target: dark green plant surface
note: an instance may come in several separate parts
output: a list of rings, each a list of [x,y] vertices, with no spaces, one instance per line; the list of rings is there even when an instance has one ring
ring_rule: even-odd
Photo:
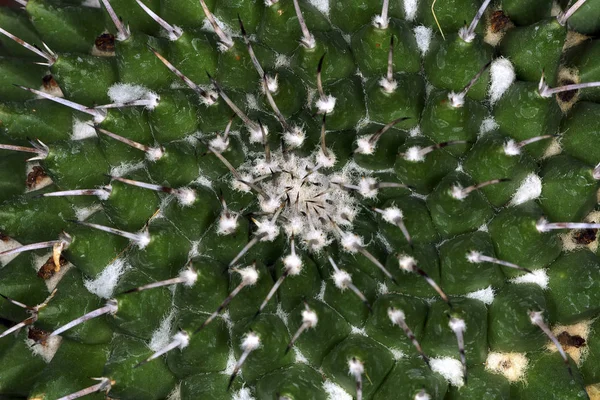
[[[598,257],[600,132],[600,0],[555,4],[548,0],[484,2],[477,0],[334,0],[314,2],[289,0],[101,0],[19,0],[20,8],[0,8],[0,385],[0,398],[41,400],[92,399],[378,399],[600,399],[600,327],[600,261]]]

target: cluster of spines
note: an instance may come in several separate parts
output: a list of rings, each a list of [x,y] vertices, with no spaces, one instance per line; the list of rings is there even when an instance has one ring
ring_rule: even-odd
[[[153,97],[128,103],[107,105],[90,108],[62,99],[47,95],[43,92],[25,88],[33,93],[59,102],[92,116],[95,123],[100,123],[106,116],[105,109],[116,107],[120,108],[133,106],[154,107],[160,99]],[[265,145],[265,157],[269,163],[270,153],[266,137],[266,128],[259,120],[255,122],[251,119],[228,98],[220,84],[211,77],[215,92],[224,99],[246,126],[251,134],[250,140]],[[395,278],[365,247],[360,237],[352,233],[343,231],[332,221],[333,230],[339,235],[342,246],[350,253],[360,253],[368,259],[388,277],[395,282]],[[264,239],[273,241],[275,232],[273,227],[283,205],[276,207],[273,218],[256,222],[259,228],[256,235],[232,261],[230,267],[234,266],[255,243]],[[264,73],[255,57],[240,20],[244,38],[256,69],[262,77],[263,89],[282,126],[287,133],[292,131],[270,96],[269,77]],[[301,272],[292,236],[290,241],[292,252],[284,261],[285,270],[257,313],[262,309],[286,277]],[[324,58],[321,57],[317,73],[317,87],[319,95],[316,106],[325,121],[326,115],[334,111],[335,98],[325,94],[321,80],[321,71]],[[82,224],[126,237],[143,249],[150,241],[149,232],[133,233],[97,224],[82,222]],[[435,282],[408,257],[399,258],[400,268],[408,272],[414,272],[424,277],[451,307],[450,299]],[[546,232],[553,229],[563,229],[598,228],[598,224],[576,223],[550,223],[541,218],[536,225],[538,232]],[[452,187],[451,196],[456,200],[463,200],[472,192],[491,184],[502,183],[505,179],[495,179],[465,187],[457,184]],[[406,160],[415,162],[422,161],[429,152],[450,144],[465,144],[464,140],[442,143],[424,148],[412,148],[403,155]],[[398,226],[410,244],[410,235],[403,223],[401,210],[390,208],[384,210],[376,208],[375,211],[383,215],[385,220]],[[366,198],[373,197],[372,191],[384,186],[368,178],[363,180],[357,185],[345,183],[339,185],[346,189],[357,191]],[[58,265],[57,257],[69,244],[69,240],[60,237],[58,240],[23,246],[20,250],[24,251],[51,246],[54,251],[55,264]],[[177,189],[137,182],[137,186],[173,194],[185,205],[193,196],[183,188]],[[265,197],[264,191],[253,182],[242,179],[240,175],[215,146],[211,146],[210,150],[229,168],[239,181],[253,189],[259,195]],[[595,83],[568,85],[562,88],[549,89],[542,78],[539,88],[540,97],[547,97],[559,92],[597,86]],[[260,341],[256,335],[249,333],[242,344],[243,351],[242,356],[234,371],[233,378],[247,355],[258,348]],[[224,50],[232,47],[233,43],[231,37],[220,29],[203,1],[201,2],[208,18],[219,37],[220,43]],[[353,358],[348,361],[350,374],[356,379],[357,397],[362,390],[362,377],[364,366],[360,360]],[[470,262],[490,262],[522,270],[526,272],[530,271],[515,264],[472,252],[466,256]],[[335,269],[334,280],[340,289],[351,288],[367,305],[369,304],[357,288],[352,284],[348,274],[341,278],[343,270]],[[450,321],[450,327],[457,336],[462,360],[466,368],[462,335],[465,329],[464,321],[453,317]],[[314,48],[314,38],[303,21],[297,1],[293,1],[303,32],[302,45],[308,48]],[[75,195],[94,195],[102,198],[110,195],[110,190],[100,188],[83,190],[79,192],[48,193],[43,196]],[[461,107],[469,89],[483,72],[484,67],[461,93],[449,93],[449,100],[453,107]],[[471,25],[458,34],[467,42],[473,41],[474,30],[487,5],[487,1],[482,7]],[[119,32],[119,40],[126,40],[129,36],[128,30],[118,20],[108,1],[104,0],[104,4],[116,25]],[[515,155],[522,146],[549,137],[545,135],[525,142],[507,144],[505,150],[507,154]],[[168,24],[154,13],[153,17],[171,34],[170,40],[177,40],[181,34],[181,30]],[[538,326],[560,346],[543,321],[540,314],[532,312],[531,321]],[[362,153],[368,154],[382,133],[371,136],[366,144],[358,143]],[[34,153],[43,158],[49,150],[43,148],[18,148],[5,145],[5,149],[18,150]],[[384,1],[384,8],[376,23],[380,29],[387,29],[387,9]],[[106,306],[100,309],[96,313],[116,313],[118,308],[110,299]],[[131,141],[127,144],[149,153],[150,149],[146,146]],[[48,49],[43,56],[49,63],[54,62],[56,56]],[[392,84],[390,61],[385,87],[390,88]],[[186,283],[181,276],[170,280],[165,284]],[[184,346],[185,340],[180,336],[171,348]],[[214,101],[214,97],[201,89],[201,96]],[[174,72],[178,71],[165,59],[155,53]],[[136,181],[115,177],[118,181],[130,184]],[[321,150],[326,156],[325,135],[322,134],[323,143]],[[559,21],[565,22],[568,12],[559,16]],[[103,390],[108,387],[104,381],[97,386]],[[20,251],[16,249],[0,254],[7,255]],[[185,83],[191,82],[184,75],[180,74]],[[253,283],[244,283],[244,278],[239,288]],[[227,299],[231,300],[235,295],[235,290]],[[395,313],[396,321],[401,321]],[[567,359],[561,348],[561,354]],[[392,52],[390,45],[390,60]],[[112,133],[114,139],[118,136]],[[261,231],[261,224],[265,225]]]

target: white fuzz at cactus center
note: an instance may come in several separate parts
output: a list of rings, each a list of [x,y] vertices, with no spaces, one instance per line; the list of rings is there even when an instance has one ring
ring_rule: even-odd
[[[318,251],[340,235],[342,239],[348,236],[340,232],[340,227],[351,227],[358,210],[359,197],[351,191],[357,191],[360,195],[370,197],[376,193],[376,179],[362,176],[354,164],[350,163],[337,172],[331,171],[330,165],[324,165],[321,148],[308,157],[302,157],[292,153],[284,153],[279,150],[267,153],[247,162],[238,168],[239,175],[244,178],[244,182],[254,182],[252,187],[256,192],[262,212],[277,215],[275,224],[282,227],[288,236],[294,236],[301,239],[301,245],[313,251]],[[232,188],[247,192],[252,190],[249,185],[242,184],[238,178],[232,181]],[[332,159],[333,153],[329,148],[328,160]],[[355,251],[353,246],[349,246],[348,251]]]

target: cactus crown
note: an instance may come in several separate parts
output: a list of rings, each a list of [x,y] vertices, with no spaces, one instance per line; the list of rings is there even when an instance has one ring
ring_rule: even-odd
[[[19,0],[16,8],[0,8],[0,359],[0,395],[45,399],[105,398],[126,399],[472,399],[593,398],[599,390],[600,263],[596,234],[598,227],[600,73],[600,3],[596,0],[556,4],[550,1],[401,0],[118,0]]]

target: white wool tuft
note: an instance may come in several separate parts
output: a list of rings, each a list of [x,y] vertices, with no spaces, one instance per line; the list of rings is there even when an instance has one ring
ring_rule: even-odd
[[[479,252],[474,250],[466,254],[466,256],[467,260],[471,263],[480,263],[482,262],[481,259],[482,254]]]
[[[389,223],[394,224],[396,224],[396,221],[403,218],[403,211],[396,207],[389,207],[385,209],[384,208],[382,216],[384,220]]]
[[[195,284],[198,278],[198,273],[192,269],[188,268],[187,268],[180,272],[179,276],[183,281],[182,283],[186,286],[191,287]]]
[[[257,334],[253,332],[248,332],[250,333],[247,333],[242,342],[240,346],[243,351],[252,351],[257,349],[260,345],[260,339],[258,335]]]
[[[336,209],[337,213],[336,218],[336,222],[343,225],[352,225],[351,222],[356,218],[357,210],[356,208],[346,205],[339,207],[339,205],[336,205]]]
[[[83,0],[81,4],[83,7],[96,8],[101,8],[101,5],[99,0]]]
[[[310,249],[316,252],[320,251],[325,246],[330,243],[324,231],[315,229],[310,231],[303,236],[304,241],[308,245]]]
[[[21,244],[15,240],[9,237],[0,239],[0,253],[16,248],[21,246]],[[12,254],[10,255],[0,256],[0,265],[5,266],[20,254]]]
[[[254,285],[257,281],[259,276],[257,269],[253,266],[247,266],[249,267],[242,268],[237,270],[237,271],[240,275],[244,284],[248,286]]]
[[[257,97],[250,93],[247,93],[246,96],[246,102],[248,109],[253,110],[259,110],[261,109],[258,102]]]
[[[237,392],[232,395],[232,400],[255,400],[255,399],[252,395],[251,391],[248,387],[244,387]]]
[[[404,154],[404,159],[408,161],[415,162],[422,162],[425,160],[425,156],[421,151],[421,147],[417,146],[413,146],[409,148],[408,148]]]
[[[380,295],[385,295],[389,293],[389,289],[385,283],[386,282],[378,282],[377,285],[377,294]]]
[[[306,227],[305,220],[301,217],[296,215],[291,218],[284,226],[286,234],[289,236],[298,236],[304,233]]]
[[[329,0],[309,0],[309,2],[325,15],[329,15]]]
[[[407,272],[413,272],[417,263],[416,264],[416,260],[413,257],[409,256],[402,256],[398,258],[398,260],[400,269],[401,269]]]
[[[192,204],[196,201],[197,197],[195,190],[185,187],[177,190],[176,195],[177,199],[182,206],[188,206]]]
[[[357,147],[356,152],[363,154],[370,155],[374,153],[376,147],[376,143],[371,143],[370,141],[371,135],[366,135],[359,137],[357,140]]]
[[[513,139],[510,139],[504,144],[503,149],[505,154],[509,156],[515,156],[520,154],[521,152],[521,147],[519,147],[517,142]]]
[[[54,336],[47,338],[44,344],[38,343],[30,338],[24,339],[27,346],[31,351],[33,355],[40,356],[46,363],[50,363],[58,349],[59,349],[63,339],[59,336]]]
[[[213,186],[212,181],[205,176],[200,175],[195,181],[195,183],[197,183],[207,188],[212,189]]]
[[[479,135],[483,135],[484,134],[492,131],[498,128],[499,126],[493,117],[492,118],[491,116],[484,119],[480,127]]]
[[[247,128],[250,134],[250,138],[249,139],[251,143],[262,143],[263,141],[263,130],[264,132],[265,139],[268,135],[268,127],[263,125],[263,127],[261,130],[260,126],[256,125],[256,127],[252,126]]]
[[[414,398],[414,400],[431,400],[431,398],[429,394],[423,390],[422,391],[416,394]]]
[[[230,350],[228,356],[226,367],[221,373],[227,375],[231,375],[233,372],[236,364],[236,360],[235,355],[233,349],[230,348]]]
[[[401,321],[405,321],[405,313],[401,310],[400,309],[388,308],[388,316],[391,322],[396,325],[400,325]]]
[[[421,136],[422,133],[421,130],[420,126],[413,127],[415,128],[410,129],[409,134],[410,137],[416,137]]]
[[[232,213],[222,213],[220,217],[218,222],[217,233],[219,235],[228,235],[234,233],[238,226],[238,219],[239,215]]]
[[[111,176],[120,177],[124,176],[131,172],[136,171],[140,169],[145,167],[145,164],[142,160],[141,162],[133,164],[134,163],[123,163],[118,166],[115,166],[111,168],[110,174]]]
[[[341,244],[344,250],[350,253],[357,253],[358,249],[364,246],[362,238],[352,233],[343,233],[341,237]]]
[[[108,90],[108,95],[113,103],[117,103],[119,104],[126,103],[144,98],[150,91],[149,89],[145,87],[140,85],[136,85],[125,83],[114,83]]]
[[[448,99],[452,107],[457,108],[463,107],[465,102],[465,95],[461,93],[456,93],[452,91],[448,95]]]
[[[539,269],[531,271],[533,273],[528,273],[514,278],[509,282],[513,283],[535,283],[543,289],[547,289],[549,282],[549,278],[545,269]]]
[[[172,325],[175,315],[174,309],[165,315],[159,326],[152,334],[150,342],[148,346],[151,350],[155,352],[160,350],[171,342],[171,335]]]
[[[489,305],[493,303],[494,297],[495,296],[494,291],[491,286],[487,287],[487,288],[472,292],[467,294],[466,297],[469,298],[481,301],[482,302],[487,305]]]
[[[340,386],[330,380],[326,380],[323,384],[323,389],[328,395],[328,400],[352,400],[354,397],[347,392]]]
[[[267,89],[268,89],[270,93],[276,93],[278,90],[279,85],[278,82],[278,76],[277,74],[274,76],[267,76],[266,80],[267,85]]]
[[[81,140],[97,136],[96,132],[93,126],[90,125],[90,121],[83,121],[79,119],[74,117],[73,120],[71,140]]]
[[[422,55],[424,55],[428,52],[433,32],[431,28],[424,26],[418,26],[414,28],[415,38],[419,49]]]
[[[295,358],[294,362],[296,363],[309,364],[309,362],[308,360],[297,347],[294,347]]]
[[[460,361],[456,359],[448,357],[444,357],[442,358],[434,358],[430,360],[430,364],[433,371],[438,373],[444,377],[450,384],[457,387],[461,387],[464,385],[463,374],[463,369],[462,365]]]
[[[390,19],[388,18],[384,19],[381,15],[375,15],[372,20],[372,25],[380,29],[387,29]]]
[[[547,232],[551,230],[548,227],[549,222],[548,221],[545,217],[541,217],[536,223],[536,230],[541,233]]]
[[[406,354],[402,351],[397,349],[391,348],[388,350],[391,352],[394,359],[394,360],[398,360],[402,359],[406,357]]]
[[[515,206],[537,198],[541,195],[542,189],[542,183],[541,178],[534,173],[532,173],[525,177],[521,184],[513,196],[510,205]]]
[[[349,360],[348,361],[348,374],[351,375],[356,378],[356,379],[361,378],[364,373],[364,365],[360,360],[356,359],[351,359]]]
[[[323,98],[320,97],[316,102],[315,105],[318,110],[319,114],[331,114],[333,111],[335,107],[336,102],[336,98],[330,95],[328,95]]]
[[[256,233],[257,236],[265,236],[260,241],[268,241],[272,242],[279,234],[280,229],[278,225],[273,221],[267,220],[266,219],[261,221]]]
[[[275,314],[280,318],[286,327],[287,328],[289,329],[289,323],[288,325],[289,319],[289,313],[285,312],[282,307],[281,303],[278,303],[277,306]]]
[[[178,345],[179,349],[182,349],[188,346],[190,341],[190,337],[187,333],[180,331],[173,336],[173,342],[177,342],[180,344]]]
[[[319,292],[315,297],[315,299],[320,300],[318,301],[324,302],[324,297],[327,286],[327,284],[325,280],[322,280]]]
[[[168,396],[166,400],[181,400],[181,383],[178,383]]]
[[[456,333],[457,332],[465,332],[466,330],[466,324],[464,320],[459,318],[451,318],[449,321],[448,325],[451,330]]]
[[[302,313],[302,322],[311,328],[316,326],[318,322],[318,317],[316,313],[312,310],[303,310]]]
[[[97,275],[95,279],[91,280],[85,280],[84,285],[88,291],[102,298],[107,299],[112,297],[115,288],[120,278],[131,266],[122,258],[118,258],[112,262],[112,263],[105,267],[103,271]]]
[[[418,8],[418,0],[403,0],[404,9],[405,13],[405,19],[410,22],[413,22],[416,16]]]
[[[530,314],[529,315],[531,323],[535,325],[543,324],[544,323],[543,312],[541,311],[532,311],[528,313]]]
[[[490,78],[491,82],[489,90],[490,102],[493,104],[498,101],[515,80],[516,76],[514,68],[511,62],[506,58],[501,57],[494,60],[491,65],[490,70]]]
[[[389,80],[385,77],[379,80],[379,84],[382,89],[387,93],[393,93],[397,88],[398,84],[396,80]]]
[[[375,198],[377,196],[378,190],[376,186],[377,182],[376,178],[368,177],[363,177],[359,182],[359,192],[363,197],[371,199]]]
[[[463,41],[467,43],[471,43],[475,38],[476,36],[475,32],[470,30],[467,26],[464,26],[459,29],[459,36]]]
[[[112,186],[110,185],[106,185],[108,186],[101,187],[99,191],[96,194],[99,200],[105,201],[109,199],[112,192]]]
[[[335,155],[332,150],[328,148],[327,150],[328,154],[328,156],[326,156],[323,152],[321,148],[320,147],[316,154],[315,158],[318,165],[322,165],[325,168],[330,168],[334,166],[337,160],[337,159]]]
[[[149,161],[154,162],[162,158],[164,154],[164,150],[163,148],[159,146],[160,147],[149,147],[146,152],[146,159]]]
[[[249,193],[251,191],[251,187],[237,179],[234,178],[231,183],[232,186],[235,190],[240,191],[245,193]],[[246,182],[251,182],[253,181],[253,177],[249,174],[240,174],[241,176],[241,180],[245,181]]]
[[[600,163],[599,163],[594,167],[592,175],[595,180],[600,180]]]
[[[219,153],[221,153],[228,149],[229,144],[229,140],[228,138],[226,139],[220,135],[217,135],[217,136],[209,141],[209,147]]]
[[[464,189],[460,184],[455,184],[451,189],[451,195],[454,199],[463,201],[468,195]]]
[[[275,69],[279,69],[283,67],[289,67],[291,63],[291,58],[283,54],[278,54],[275,61]]]
[[[155,109],[158,105],[160,101],[160,96],[154,92],[150,91],[148,91],[145,96],[141,99],[139,100],[144,100],[147,102],[145,106],[146,109],[151,110]]]
[[[349,273],[344,270],[338,270],[333,273],[332,277],[334,281],[335,286],[341,290],[344,291],[352,282],[351,276]]]
[[[290,131],[284,133],[283,138],[286,144],[292,148],[296,148],[301,146],[304,142],[306,135],[304,131],[298,126],[294,126]]]
[[[285,268],[291,276],[297,275],[301,272],[302,268],[302,261],[300,257],[298,255],[294,254],[289,254],[283,259],[283,263]]]
[[[516,382],[525,379],[525,372],[528,366],[528,360],[524,353],[509,353],[489,352],[485,364],[486,369],[493,372],[502,374],[505,377],[511,382]]]
[[[357,335],[368,336],[365,329],[364,328],[360,328],[355,326],[351,326],[351,334]]]
[[[150,243],[151,239],[150,234],[148,230],[144,230],[144,231],[139,232],[136,241],[136,245],[137,245],[139,249],[143,249]]]
[[[275,314],[280,318],[286,327],[287,328],[289,329],[289,313],[285,312],[282,307],[281,303],[278,303],[277,306]]]

